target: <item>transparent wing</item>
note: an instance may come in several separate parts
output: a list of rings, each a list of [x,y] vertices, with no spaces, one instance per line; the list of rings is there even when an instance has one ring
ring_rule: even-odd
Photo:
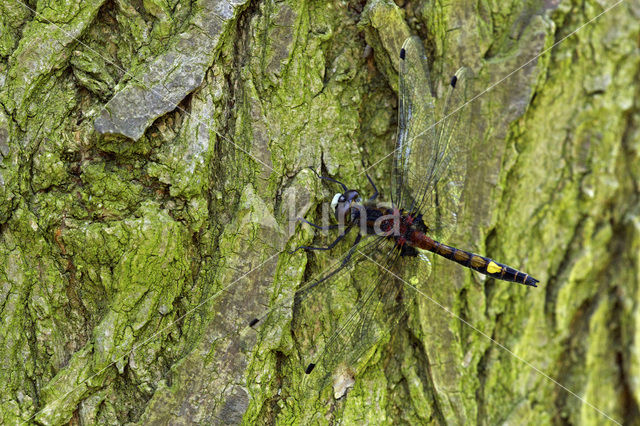
[[[356,246],[351,248],[337,259],[332,260],[330,265],[320,273],[309,279],[294,293],[293,302],[294,310],[307,303],[307,298],[312,298],[319,299],[333,288],[335,282],[344,281],[355,266],[367,258],[362,255],[374,250],[383,243],[380,238],[366,238]],[[252,328],[255,325],[262,326],[272,316],[278,317],[277,309],[272,308],[264,312],[260,315],[250,320],[249,324]]]
[[[465,68],[460,68],[452,78],[442,101],[436,102],[431,93],[427,59],[421,41],[418,37],[410,37],[403,45],[400,58],[398,131],[394,163],[394,204],[413,214],[421,214],[432,236],[444,240],[456,223],[458,206],[466,172],[468,140],[464,140],[469,108],[465,108],[466,88],[470,71]]]
[[[393,241],[382,237],[375,237],[372,242],[356,250],[354,254],[354,267],[349,276],[338,274],[331,277],[330,283],[325,282],[309,291],[302,291],[294,304],[294,330],[299,331],[294,336],[298,344],[302,368],[310,372],[305,376],[305,386],[318,391],[340,379],[340,375],[356,375],[360,369],[363,355],[378,341],[395,326],[403,316],[414,292],[405,290],[401,281],[395,278],[402,269],[402,261]],[[334,303],[339,298],[341,303]]]
[[[434,117],[435,110],[434,99],[431,94],[431,84],[426,56],[420,38],[413,36],[404,41],[400,54],[400,59],[398,105],[398,126],[393,171],[395,180],[392,185],[392,202],[398,206],[410,206],[415,204],[415,200],[408,188],[412,181],[409,172],[411,166],[409,161],[413,159],[412,150],[416,148],[415,135],[421,132],[421,139],[428,140],[435,140]],[[424,168],[429,164],[423,164]]]

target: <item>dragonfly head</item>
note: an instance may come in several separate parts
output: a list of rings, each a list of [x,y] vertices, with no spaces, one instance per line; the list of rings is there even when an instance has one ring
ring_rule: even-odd
[[[351,208],[356,204],[362,202],[358,192],[355,190],[349,190],[344,193],[338,193],[334,196],[332,201],[331,206],[335,211],[335,215],[336,219],[340,222],[347,222],[351,220],[349,213]]]

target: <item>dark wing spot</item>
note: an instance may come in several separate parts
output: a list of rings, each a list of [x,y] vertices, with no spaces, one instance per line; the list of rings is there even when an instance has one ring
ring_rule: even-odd
[[[401,246],[400,247],[400,255],[402,256],[415,257],[419,254],[417,250],[411,246],[403,245]]]
[[[404,60],[406,55],[406,52],[404,48],[402,48],[400,52],[400,59]]]
[[[455,88],[457,81],[457,77],[455,74],[452,78],[450,83],[453,88]]]

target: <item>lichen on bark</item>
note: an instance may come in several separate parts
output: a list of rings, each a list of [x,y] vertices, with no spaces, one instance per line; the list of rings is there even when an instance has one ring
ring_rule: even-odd
[[[639,330],[638,122],[640,6],[626,1],[599,16],[611,3],[593,1],[461,2],[371,0],[367,2],[118,0],[25,3],[11,0],[0,5],[0,380],[0,418],[3,423],[346,423],[602,423],[610,419],[631,424],[638,418]],[[408,317],[365,353],[347,395],[335,400],[332,387],[318,388],[303,372],[299,363],[315,340],[304,311],[293,311],[294,291],[339,258],[343,245],[323,256],[287,252],[299,244],[326,244],[329,240],[294,222],[299,215],[316,222],[336,189],[320,182],[307,166],[367,193],[369,186],[360,164],[363,160],[388,201],[390,160],[382,161],[393,148],[397,107],[397,52],[406,36],[419,34],[428,52],[434,95],[441,96],[451,74],[462,64],[474,70],[469,141],[471,152],[458,228],[449,243],[528,271],[541,280],[539,289],[530,289],[488,279],[442,260],[406,267],[405,278],[423,292],[408,308]],[[330,314],[348,312],[358,292],[347,275],[336,286],[331,299],[305,313],[320,312],[322,331],[330,327]],[[375,278],[376,268],[356,269],[362,283]],[[261,318],[261,327],[247,327],[253,317]]]

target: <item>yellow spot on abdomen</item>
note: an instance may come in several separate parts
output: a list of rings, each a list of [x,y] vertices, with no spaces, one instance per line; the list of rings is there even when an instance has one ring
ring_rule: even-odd
[[[501,271],[503,269],[491,260],[487,266],[487,272],[490,273],[497,273]]]

